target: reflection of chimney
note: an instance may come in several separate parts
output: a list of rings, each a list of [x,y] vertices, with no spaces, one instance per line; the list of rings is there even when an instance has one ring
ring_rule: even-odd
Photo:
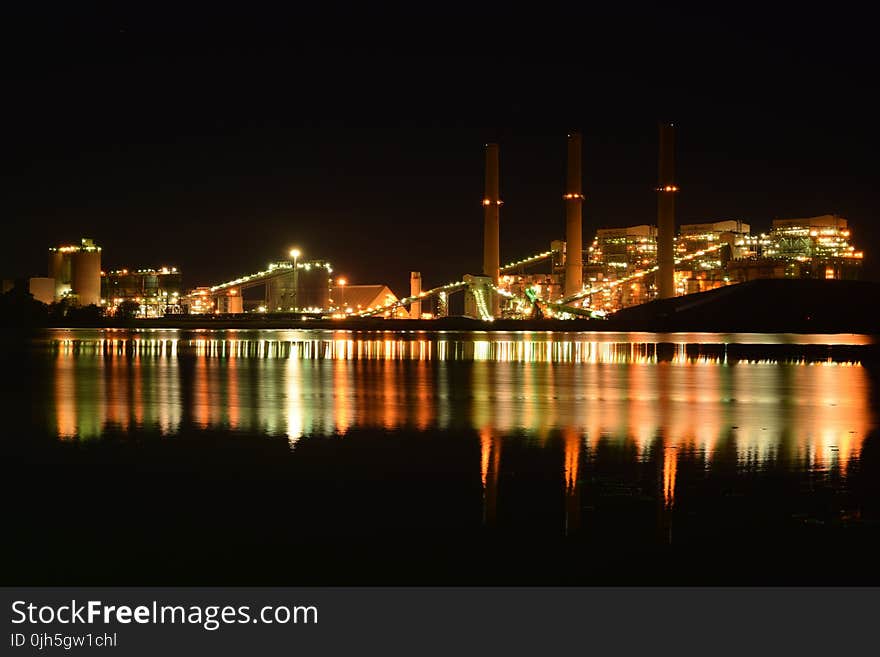
[[[658,297],[662,299],[673,297],[675,293],[674,286],[674,246],[675,218],[674,195],[678,190],[674,180],[674,124],[661,123],[659,129],[658,199],[657,214],[658,232],[657,236],[658,286]]]
[[[565,504],[565,522],[564,529],[566,535],[573,533],[580,528],[580,490],[578,473],[582,439],[580,435],[574,427],[566,427],[563,429],[564,449]]]
[[[491,278],[494,285],[498,285],[500,273],[500,251],[499,220],[501,200],[499,190],[499,149],[498,144],[486,144],[485,157],[485,192],[483,200],[484,212],[484,239],[483,274]],[[492,294],[492,314],[498,316],[498,294]]]
[[[485,525],[491,526],[495,525],[497,506],[498,484],[500,473],[500,459],[502,442],[499,436],[495,434],[489,426],[484,426],[479,432],[481,459],[481,477],[483,492],[483,521]]]
[[[418,297],[422,291],[421,284],[421,277],[420,272],[415,272],[411,272],[411,282],[410,297]],[[419,319],[421,316],[421,301],[413,301],[410,306],[410,319]]]
[[[583,266],[582,257],[583,248],[582,231],[582,205],[584,197],[582,191],[581,154],[582,142],[580,133],[568,134],[568,163],[566,189],[564,196],[566,209],[566,248],[565,271],[565,296],[572,295],[581,291],[582,287]]]

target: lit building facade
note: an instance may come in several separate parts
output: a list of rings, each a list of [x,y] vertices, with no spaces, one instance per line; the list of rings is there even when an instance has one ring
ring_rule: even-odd
[[[717,222],[681,225],[676,242],[676,257],[708,250],[725,243],[728,247],[727,259],[742,257],[746,253],[745,238],[750,235],[750,225],[739,220],[730,220]],[[698,263],[696,267],[704,269],[720,268],[722,264],[722,258],[717,252],[713,251],[694,259]]]
[[[845,218],[835,215],[822,215],[813,217],[797,219],[778,219],[773,221],[771,231],[757,242],[758,249],[730,264],[730,276],[735,283],[762,278],[785,278],[856,279],[860,276],[864,254],[850,243],[851,231]]]
[[[167,313],[181,313],[180,298],[182,291],[182,275],[176,267],[163,267],[159,269],[140,269],[136,270],[120,269],[102,273],[102,298],[109,314],[114,314],[122,302],[133,301],[139,305],[138,315],[145,317],[160,317]]]
[[[507,294],[500,299],[501,316],[514,318],[531,315],[532,310],[532,302],[525,302],[526,290],[531,289],[538,297],[548,299],[558,299],[564,295],[566,266],[567,259],[566,242],[562,240],[555,240],[550,243],[550,249],[534,258],[529,258],[506,265],[500,278],[500,286]],[[538,262],[550,263],[550,271],[538,272],[527,270]],[[438,306],[438,314],[447,309]],[[580,252],[581,266],[583,266],[583,252]],[[573,257],[578,258],[577,253]]]
[[[593,292],[583,301],[585,306],[606,311],[611,311],[652,300],[656,295],[656,283],[653,277],[634,277],[639,272],[649,270],[657,265],[657,227],[652,225],[640,225],[623,228],[600,228],[588,250],[588,262],[584,274],[584,286]]]
[[[800,278],[855,279],[859,277],[864,254],[851,243],[851,232],[847,220],[834,214],[807,218],[774,220],[770,232],[753,235],[749,224],[736,220],[681,225],[674,244],[676,260],[674,282],[676,295],[696,293],[735,283],[762,278]],[[589,293],[583,303],[592,308],[610,311],[653,300],[656,296],[654,269],[656,265],[656,230],[654,226],[645,225],[626,228],[599,229],[592,244],[584,274],[585,287]]]
[[[759,258],[763,256],[765,250],[771,247],[771,241],[769,236],[765,232],[757,235],[745,234],[736,240],[735,258],[740,259]]]
[[[184,314],[207,314],[214,313],[217,309],[217,303],[213,295],[210,287],[206,286],[194,288],[184,299],[183,304],[183,310]]]
[[[524,297],[526,288],[531,288],[540,298],[557,299],[564,295],[563,273],[552,272],[554,273],[519,273],[505,274],[501,276],[501,287],[516,297]]]
[[[727,270],[727,263],[746,254],[745,242],[750,233],[750,225],[739,220],[724,221],[681,225],[675,241],[675,255],[677,262],[674,279],[676,295],[696,293],[727,285],[730,281]]]
[[[622,277],[638,270],[651,268],[656,265],[657,251],[657,228],[652,225],[641,225],[624,228],[600,228],[588,252],[588,262],[590,266],[597,267],[606,276]]]

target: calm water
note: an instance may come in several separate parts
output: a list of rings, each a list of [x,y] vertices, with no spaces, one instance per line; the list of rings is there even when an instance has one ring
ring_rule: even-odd
[[[164,572],[167,581],[356,582],[571,582],[724,581],[751,573],[755,581],[876,581],[878,537],[878,373],[871,338],[856,336],[246,331],[130,331],[56,330],[5,352],[4,415],[12,419],[8,436],[10,492],[39,491],[20,513],[21,540],[11,555],[44,581],[140,581]],[[717,564],[734,556],[740,571]],[[790,566],[767,565],[785,554]]]

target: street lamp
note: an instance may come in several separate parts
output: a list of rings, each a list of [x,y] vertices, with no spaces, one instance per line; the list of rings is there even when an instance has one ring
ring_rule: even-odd
[[[298,287],[298,259],[301,255],[301,251],[297,248],[292,248],[289,254],[293,260],[294,280],[293,303],[294,311],[296,311],[298,307],[297,301]]]
[[[340,288],[341,300],[341,308],[345,314],[344,290],[345,285],[347,284],[347,280],[344,278],[340,278],[337,280],[337,284]]]

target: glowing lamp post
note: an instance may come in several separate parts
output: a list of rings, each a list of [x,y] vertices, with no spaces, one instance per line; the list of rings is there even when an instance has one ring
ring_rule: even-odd
[[[298,307],[298,260],[301,255],[301,250],[295,248],[290,251],[289,255],[293,260],[294,284],[293,303],[294,311],[297,311]]]
[[[341,300],[341,308],[345,314],[344,290],[346,283],[347,285],[347,280],[344,278],[340,278],[337,280],[337,284],[340,288]]]

